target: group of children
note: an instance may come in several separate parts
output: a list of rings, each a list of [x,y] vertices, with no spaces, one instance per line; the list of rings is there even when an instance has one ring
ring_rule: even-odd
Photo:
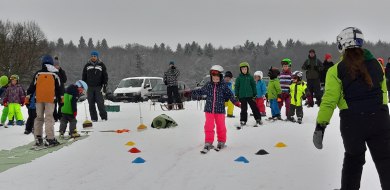
[[[282,120],[280,109],[285,104],[287,120],[292,122],[296,122],[294,115],[297,114],[297,122],[301,124],[303,115],[302,102],[306,97],[307,91],[306,83],[302,79],[302,71],[291,72],[291,60],[286,58],[281,61],[282,69],[281,73],[278,68],[271,67],[268,71],[269,82],[267,86],[263,79],[263,75],[262,71],[256,71],[253,78],[249,71],[249,64],[245,62],[240,63],[240,74],[236,79],[234,85],[232,80],[233,76],[231,71],[227,71],[223,77],[223,68],[219,65],[212,66],[210,70],[210,82],[206,83],[203,87],[192,92],[193,97],[197,97],[206,95],[205,113],[206,119],[204,127],[205,137],[205,146],[201,153],[207,153],[210,149],[214,148],[213,144],[215,131],[214,130],[216,124],[217,140],[218,138],[217,150],[224,148],[226,140],[225,107],[228,107],[227,112],[227,117],[234,118],[233,114],[234,106],[241,107],[240,120],[240,126],[236,126],[239,129],[246,125],[248,118],[247,107],[250,106],[256,121],[255,127],[263,124],[261,117],[266,116],[265,101],[269,102],[272,116],[267,120]]]
[[[39,114],[40,118],[36,116],[38,111],[37,107],[47,103],[54,103],[55,97],[49,97],[47,102],[43,101],[42,97],[50,93],[46,89],[50,89],[49,85],[58,86],[57,83],[58,78],[56,74],[55,70],[49,71],[55,80],[51,80],[42,72],[42,77],[40,77],[40,72],[37,73],[26,95],[26,91],[24,89],[19,83],[19,75],[12,75],[8,78],[7,76],[0,76],[0,95],[2,99],[3,111],[2,109],[1,126],[7,127],[14,125],[22,126],[25,125],[25,130],[24,134],[28,134],[33,133],[36,138],[36,145],[39,146],[51,144],[49,143],[44,143],[42,136],[42,126],[37,126],[37,122],[48,124],[49,120],[42,119],[41,113]],[[69,136],[75,138],[80,136],[76,131],[77,101],[82,94],[85,94],[88,88],[87,84],[83,80],[78,80],[77,82],[68,86],[65,92],[61,92],[61,101],[63,105],[61,109],[62,115],[60,122],[60,136],[64,136],[68,122],[70,123],[69,132]],[[42,60],[42,67],[51,67],[53,64],[53,59],[49,56],[45,56]],[[28,118],[25,124],[21,108],[25,105],[28,110]],[[60,144],[54,139],[50,139],[53,145]],[[44,113],[47,118],[48,111],[40,109]],[[46,135],[54,133],[51,128],[50,132],[46,131]],[[50,142],[48,138],[46,142]],[[8,123],[5,122],[8,118]],[[48,81],[50,83],[44,83]]]

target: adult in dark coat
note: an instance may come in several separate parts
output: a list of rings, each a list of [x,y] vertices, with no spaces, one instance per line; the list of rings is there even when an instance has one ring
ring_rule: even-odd
[[[181,109],[183,108],[179,93],[178,86],[178,78],[180,74],[180,72],[175,66],[174,60],[169,63],[169,68],[164,74],[164,82],[167,86],[168,105],[168,109],[170,110],[173,108],[172,103],[174,98],[176,103],[178,104],[178,108]]]
[[[307,97],[308,99],[308,104],[309,108],[314,106],[313,96],[313,92],[316,99],[316,104],[319,106],[321,102],[322,92],[321,93],[320,79],[320,75],[323,69],[323,65],[321,61],[317,59],[316,54],[314,49],[311,49],[309,52],[308,58],[304,63],[302,67],[302,69],[306,71],[307,87],[308,85],[309,93]]]
[[[58,72],[57,74],[60,79],[60,84],[61,92],[65,92],[65,84],[67,81],[67,77],[65,72],[60,66],[60,62],[58,58],[59,57],[54,57],[54,61],[53,65],[57,70],[58,68]],[[63,105],[62,99],[61,97],[57,97],[56,100],[55,107],[54,111],[53,116],[56,122],[61,119],[62,114],[61,113],[61,109]],[[62,94],[61,96],[63,96]]]
[[[93,122],[97,122],[98,118],[95,104],[97,104],[99,110],[99,114],[102,120],[107,120],[107,113],[105,109],[104,102],[103,93],[106,89],[108,80],[108,76],[105,64],[99,59],[99,53],[96,51],[92,51],[90,60],[88,61],[83,70],[82,80],[86,82],[88,86],[87,95],[89,106],[90,115]]]

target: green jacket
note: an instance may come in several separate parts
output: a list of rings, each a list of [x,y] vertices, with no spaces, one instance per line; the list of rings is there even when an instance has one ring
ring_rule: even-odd
[[[279,79],[277,78],[275,79],[273,79],[269,81],[267,88],[267,95],[268,95],[267,99],[277,99],[278,95],[282,93],[282,92]]]
[[[244,74],[241,73],[235,81],[235,86],[234,91],[235,89],[235,95],[239,98],[254,97],[257,95],[256,84],[253,77],[248,73],[244,75]],[[249,68],[248,71],[249,73]]]
[[[317,123],[325,125],[329,124],[331,118],[337,105],[341,112],[347,110],[355,112],[365,112],[366,110],[371,111],[377,109],[382,106],[387,106],[387,90],[385,77],[380,64],[368,50],[364,50],[365,64],[367,66],[373,81],[373,87],[367,91],[367,88],[361,80],[348,80],[347,74],[348,72],[345,68],[345,64],[342,60],[330,68],[327,73],[326,77],[325,90],[317,117]]]
[[[70,84],[66,90],[66,92],[64,95],[64,100],[63,105],[61,109],[61,111],[63,114],[72,115],[75,113],[73,112],[77,112],[77,101],[79,97],[78,88],[77,86],[72,84],[71,86]]]

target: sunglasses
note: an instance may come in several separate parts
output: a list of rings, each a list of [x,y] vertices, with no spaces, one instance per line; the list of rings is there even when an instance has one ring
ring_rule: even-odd
[[[216,70],[211,70],[210,73],[212,76],[219,76],[220,74],[220,72]]]

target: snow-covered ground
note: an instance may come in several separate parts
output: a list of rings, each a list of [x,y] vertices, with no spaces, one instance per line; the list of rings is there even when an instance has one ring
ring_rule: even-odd
[[[304,109],[304,117],[302,125],[294,123],[279,121],[272,123],[265,121],[264,125],[257,128],[249,127],[237,131],[234,126],[239,123],[239,109],[235,108],[236,118],[226,118],[228,133],[227,148],[219,152],[212,151],[205,155],[199,154],[204,142],[203,124],[205,119],[203,110],[198,109],[196,101],[185,103],[186,110],[165,112],[161,111],[160,106],[156,105],[155,109],[147,102],[141,103],[144,123],[150,128],[140,133],[136,129],[140,123],[138,103],[120,103],[121,112],[109,112],[109,121],[94,123],[93,131],[88,138],[78,141],[71,145],[37,159],[29,163],[12,168],[0,174],[0,189],[5,190],[40,189],[77,189],[90,190],[105,189],[116,190],[129,189],[144,190],[221,189],[255,189],[274,190],[278,189],[293,190],[328,190],[339,188],[343,155],[343,144],[340,136],[338,111],[336,110],[331,123],[328,127],[324,137],[324,150],[317,150],[312,143],[312,135],[318,108]],[[9,149],[26,144],[33,141],[33,135],[23,135],[24,127],[15,126],[7,129],[0,127],[0,150]],[[367,152],[367,162],[364,168],[361,189],[366,190],[380,190],[379,178],[369,152]],[[180,125],[175,128],[158,130],[150,127],[152,119],[162,113],[168,114]],[[79,103],[78,128],[82,129],[81,124],[85,120],[84,105]],[[121,134],[97,131],[128,128],[131,132]],[[132,160],[141,157],[147,161],[142,164],[133,164]],[[247,158],[250,163],[235,162],[234,160],[241,156]],[[254,154],[261,149],[267,150],[270,154],[263,156]],[[132,154],[127,151],[133,147],[137,148],[143,152],[136,154]],[[288,146],[284,148],[273,147],[277,142],[283,142]],[[128,141],[133,141],[135,146],[124,146]],[[254,118],[250,117],[249,123],[255,123]],[[27,119],[27,109],[23,114]],[[58,131],[59,123],[55,123]],[[270,114],[269,107],[266,113]]]

